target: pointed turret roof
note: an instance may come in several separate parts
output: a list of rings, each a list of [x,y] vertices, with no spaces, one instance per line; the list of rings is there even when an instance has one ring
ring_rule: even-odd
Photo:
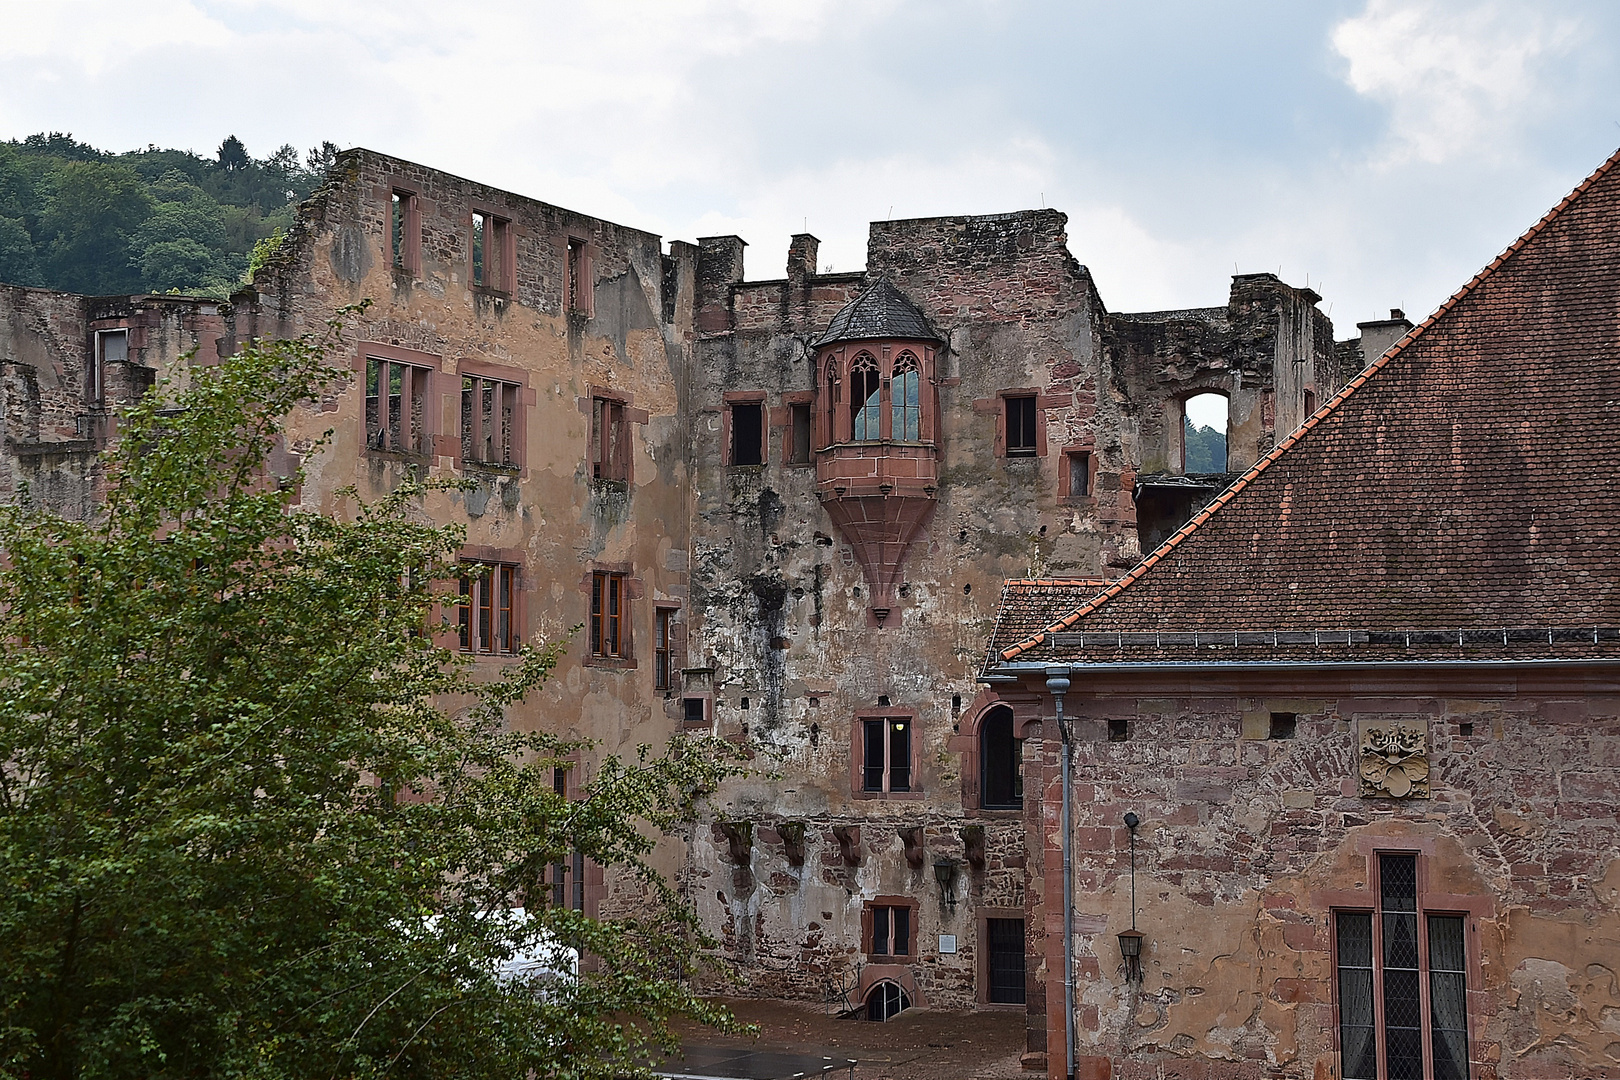
[[[826,332],[815,344],[815,348],[846,340],[888,338],[930,341],[944,340],[930,325],[923,313],[913,304],[884,276],[879,276],[862,294],[835,315]]]

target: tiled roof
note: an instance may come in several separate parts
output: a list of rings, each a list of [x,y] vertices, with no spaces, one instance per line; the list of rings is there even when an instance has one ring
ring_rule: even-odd
[[[1124,578],[1026,638],[996,650],[1003,661],[1299,658],[1297,654],[1372,659],[1435,655],[1435,646],[1316,643],[1309,646],[1234,640],[1226,646],[1188,639],[1108,645],[1094,633],[1520,630],[1524,639],[1454,647],[1456,655],[1620,656],[1614,636],[1595,632],[1592,640],[1531,641],[1545,628],[1620,627],[1620,196],[1619,152],[1402,341],[1373,364]]]
[[[993,658],[1000,650],[1027,639],[1063,616],[1072,612],[1106,585],[1102,579],[1008,579],[1004,583],[995,627],[990,644],[990,654]]]
[[[859,296],[834,316],[826,332],[813,346],[817,348],[840,341],[864,339],[893,338],[926,341],[942,341],[941,337],[929,324],[925,316],[885,277],[881,276]]]

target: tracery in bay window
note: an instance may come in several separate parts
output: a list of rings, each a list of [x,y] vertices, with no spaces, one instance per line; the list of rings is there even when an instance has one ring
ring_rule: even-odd
[[[852,362],[850,375],[851,389],[850,403],[851,415],[851,438],[855,441],[875,441],[881,439],[880,386],[881,382],[876,362],[870,354],[862,353]]]
[[[910,351],[901,354],[894,364],[891,386],[891,438],[898,441],[919,441],[921,424],[920,387],[920,375],[918,361]]]
[[[839,401],[839,373],[836,359],[828,361],[826,375],[826,395],[825,408],[826,428],[825,441],[828,446],[838,442],[837,427],[837,412]]]

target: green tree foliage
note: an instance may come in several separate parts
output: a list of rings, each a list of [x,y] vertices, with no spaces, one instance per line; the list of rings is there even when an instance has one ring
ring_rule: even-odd
[[[1226,433],[1210,427],[1195,425],[1190,418],[1184,418],[1184,472],[1191,474],[1205,474],[1224,473],[1227,468]]]
[[[681,742],[664,755],[605,761],[572,803],[554,792],[553,777],[575,745],[510,729],[506,714],[553,670],[559,647],[534,648],[493,676],[439,647],[425,630],[439,605],[452,604],[461,529],[424,523],[414,485],[334,518],[290,505],[298,476],[276,481],[266,470],[287,410],[328,395],[343,376],[326,364],[334,337],[256,346],[150,395],[124,418],[102,519],[76,523],[21,505],[0,512],[0,925],[0,1074],[11,1077],[294,1078],[413,1076],[589,1078],[628,1075],[668,1017],[726,1020],[680,987],[692,955],[689,918],[647,860],[661,831],[677,826],[734,765],[713,742]],[[640,877],[649,898],[634,918],[601,922],[546,903],[545,868],[577,851]],[[596,958],[595,970],[542,985],[497,978],[499,961],[550,942],[571,942]],[[532,920],[491,917],[526,900]]]
[[[0,144],[0,281],[95,294],[175,291],[224,298],[242,278],[256,243],[293,226],[296,204],[315,189],[338,150],[329,142],[308,151],[306,167],[294,147],[285,145],[263,160],[255,160],[236,136],[225,139],[214,157],[153,146],[123,154],[106,153],[58,132]]]

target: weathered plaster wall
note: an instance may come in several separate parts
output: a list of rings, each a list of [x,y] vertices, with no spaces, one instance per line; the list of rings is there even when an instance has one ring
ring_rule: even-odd
[[[1420,891],[1429,910],[1465,912],[1473,1077],[1620,1077],[1620,829],[1613,798],[1620,789],[1620,690],[1607,678],[1576,670],[1542,676],[1500,673],[1451,682],[1435,676],[1375,687],[1328,674],[1307,687],[1274,677],[1164,677],[1157,683],[1090,677],[1067,697],[1066,714],[1075,718],[1075,883],[1080,1075],[1088,1077],[1332,1077],[1339,1076],[1330,915],[1335,907],[1371,907],[1371,861],[1380,849],[1418,851]],[[1427,727],[1432,798],[1397,800],[1357,794],[1357,724],[1392,717]],[[1130,926],[1129,832],[1121,820],[1127,810],[1141,815],[1136,852],[1137,927],[1145,934],[1142,982],[1127,982],[1115,934]],[[1050,1067],[1062,1074],[1062,1006],[1048,1003]],[[1271,712],[1296,713],[1295,738],[1266,739]],[[1047,951],[1048,976],[1061,972],[1061,948],[1054,933]],[[1128,724],[1128,741],[1108,741],[1110,719]],[[1048,925],[1061,876],[1047,873]],[[1055,820],[1048,823],[1048,868],[1056,848]]]

